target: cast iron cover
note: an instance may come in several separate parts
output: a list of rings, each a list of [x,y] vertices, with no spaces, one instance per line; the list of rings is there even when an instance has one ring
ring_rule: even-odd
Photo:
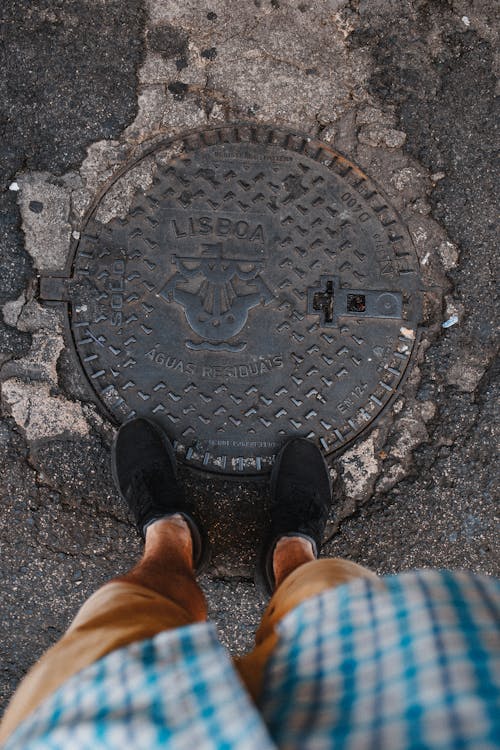
[[[101,195],[86,220],[66,278],[42,278],[41,298],[67,301],[70,331],[79,360],[102,408],[119,423],[139,414],[159,421],[174,441],[179,456],[190,465],[228,474],[254,474],[268,471],[278,448],[288,436],[300,435],[316,440],[327,454],[341,449],[372,425],[400,384],[412,354],[420,311],[420,278],[415,250],[394,209],[358,167],[324,144],[296,134],[263,127],[235,126],[194,133],[159,145],[122,171]],[[148,175],[142,188],[130,189],[132,171]]]

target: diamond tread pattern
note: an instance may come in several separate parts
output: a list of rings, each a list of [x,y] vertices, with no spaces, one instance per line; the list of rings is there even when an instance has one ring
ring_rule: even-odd
[[[234,128],[195,134],[182,142],[175,159],[165,157],[166,145],[153,152],[154,178],[149,188],[135,192],[125,216],[105,224],[98,220],[100,207],[88,220],[76,250],[68,287],[73,338],[82,366],[103,407],[119,422],[136,415],[153,417],[167,429],[182,459],[193,466],[224,473],[258,473],[268,471],[283,439],[294,434],[317,440],[327,454],[341,449],[371,425],[397,390],[410,360],[419,316],[421,285],[415,251],[395,212],[359,169],[324,145],[281,131]]]

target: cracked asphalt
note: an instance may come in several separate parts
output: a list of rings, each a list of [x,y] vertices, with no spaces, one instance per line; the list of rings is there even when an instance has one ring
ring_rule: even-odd
[[[341,555],[384,573],[425,566],[465,568],[498,576],[498,416],[497,239],[498,56],[498,6],[488,0],[350,0],[279,0],[247,2],[175,0],[107,0],[42,0],[29,4],[4,0],[1,10],[0,153],[0,382],[1,386],[0,461],[0,704],[4,704],[31,663],[59,637],[85,598],[103,582],[134,564],[141,546],[110,479],[109,452],[114,428],[90,401],[64,340],[62,310],[38,301],[39,274],[63,268],[86,209],[102,185],[149,140],[226,122],[250,121],[289,127],[323,140],[353,160],[382,187],[408,227],[420,261],[425,289],[425,308],[417,357],[398,398],[370,433],[331,462],[335,496],[324,554]],[[222,640],[237,654],[249,647],[264,602],[252,583],[256,549],[266,530],[267,482],[226,480],[182,469],[180,477],[198,504],[214,545],[213,564],[201,581]]]

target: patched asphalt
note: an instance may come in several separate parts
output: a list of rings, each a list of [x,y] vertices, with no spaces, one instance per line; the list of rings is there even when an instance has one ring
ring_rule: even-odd
[[[87,206],[102,184],[147,140],[241,119],[295,128],[327,142],[361,166],[389,195],[410,231],[419,256],[427,292],[419,354],[399,398],[375,430],[331,464],[336,479],[327,553],[347,557],[383,573],[424,566],[463,568],[498,575],[497,369],[495,214],[497,179],[494,169],[494,139],[498,109],[495,94],[496,4],[485,0],[473,5],[457,0],[449,4],[421,2],[250,2],[238,5],[218,0],[203,9],[197,2],[61,3],[40,2],[26,11],[23,3],[5,1],[2,7],[2,77],[0,95],[0,247],[2,270],[0,285],[0,378],[2,382],[0,555],[1,697],[4,703],[33,661],[59,637],[82,602],[97,586],[131,566],[141,552],[139,540],[112,484],[108,458],[114,427],[89,403],[59,328],[58,313],[38,305],[38,276],[58,239],[56,259],[63,256]],[[218,479],[181,469],[185,489],[196,498],[214,546],[213,566],[201,580],[222,639],[234,653],[249,647],[264,601],[252,582],[256,553],[266,529],[267,482]]]

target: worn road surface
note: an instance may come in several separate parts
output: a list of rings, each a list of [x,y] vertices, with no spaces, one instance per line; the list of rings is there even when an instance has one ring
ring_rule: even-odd
[[[38,0],[32,3],[4,0],[1,7],[0,156],[0,381],[1,387],[0,460],[0,701],[3,705],[30,664],[59,637],[85,598],[108,578],[127,569],[141,553],[138,538],[112,484],[108,453],[115,428],[86,397],[63,336],[61,310],[38,301],[39,274],[63,268],[89,202],[113,173],[150,139],[231,122],[251,122],[288,127],[324,141],[354,161],[384,190],[408,227],[419,258],[426,293],[421,335],[414,365],[398,397],[373,430],[331,462],[335,499],[324,554],[341,555],[384,573],[429,566],[465,568],[498,576],[498,380],[495,366],[497,253],[495,148],[497,144],[498,5],[494,1],[436,0],[244,0],[128,0]],[[249,647],[263,603],[253,584],[254,552],[265,531],[268,489],[265,481],[222,480],[183,469],[180,474],[209,528],[214,548],[213,564],[201,581],[223,641],[237,654]]]

